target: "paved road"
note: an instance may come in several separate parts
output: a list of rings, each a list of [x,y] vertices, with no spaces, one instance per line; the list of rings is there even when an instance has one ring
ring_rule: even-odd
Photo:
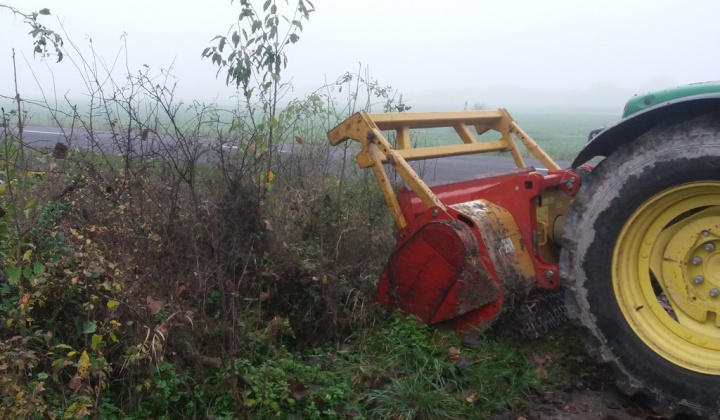
[[[470,155],[414,162],[410,163],[423,178],[428,183],[467,179],[481,174],[505,172],[516,168],[510,157],[474,155]],[[56,142],[66,142],[69,137],[72,146],[84,149],[90,149],[94,146],[96,150],[108,153],[120,153],[118,142],[113,140],[112,133],[107,131],[98,131],[94,133],[96,144],[91,144],[89,135],[84,129],[64,130],[57,128],[34,126],[27,126],[24,131],[24,141],[34,147],[53,147]],[[151,137],[145,142],[134,142],[141,144],[136,152],[141,153],[151,151],[163,150],[162,143]],[[541,171],[545,170],[536,159],[526,159],[526,164],[534,166]],[[286,156],[292,154],[299,146],[293,144],[291,149],[279,151]],[[564,161],[557,161],[561,167],[569,167],[570,162]],[[331,148],[332,152],[338,153],[337,159],[340,159],[341,148]],[[352,159],[357,152],[357,149],[349,150],[348,156]],[[211,139],[201,139],[201,143],[210,143]],[[165,153],[172,152],[164,148]]]

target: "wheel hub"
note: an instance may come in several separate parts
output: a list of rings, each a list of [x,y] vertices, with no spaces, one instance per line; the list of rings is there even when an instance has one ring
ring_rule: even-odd
[[[713,235],[708,231],[701,232],[701,243],[692,250],[687,268],[687,272],[686,279],[693,279],[690,289],[696,298],[717,307],[720,296],[720,239],[717,235]]]
[[[646,344],[667,359],[692,370],[716,374],[720,373],[720,204],[720,184],[716,182],[700,182],[675,186],[653,197],[635,211],[622,230],[613,256],[614,290],[623,314],[637,334]]]
[[[688,217],[665,229],[654,247],[657,254],[662,254],[662,274],[659,280],[675,311],[676,319],[678,310],[699,323],[713,322],[719,327],[720,317],[720,273],[718,269],[720,265],[720,253],[717,249],[720,238],[713,230],[705,227],[718,223],[718,214],[712,207]]]

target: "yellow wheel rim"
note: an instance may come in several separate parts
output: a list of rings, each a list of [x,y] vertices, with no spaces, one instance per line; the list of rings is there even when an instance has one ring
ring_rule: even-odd
[[[625,318],[638,337],[655,352],[674,364],[696,372],[716,375],[720,374],[720,182],[697,182],[675,186],[649,199],[633,213],[622,228],[613,252],[612,279],[615,296]]]

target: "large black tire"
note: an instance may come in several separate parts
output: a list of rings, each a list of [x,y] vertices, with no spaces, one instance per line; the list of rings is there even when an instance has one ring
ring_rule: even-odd
[[[584,182],[567,218],[562,239],[561,275],[574,300],[568,304],[570,312],[588,331],[587,345],[591,353],[612,365],[618,386],[628,394],[641,394],[658,413],[670,417],[680,413],[720,419],[720,295],[720,249],[720,114],[714,113],[690,120],[658,127],[612,153],[595,168]]]

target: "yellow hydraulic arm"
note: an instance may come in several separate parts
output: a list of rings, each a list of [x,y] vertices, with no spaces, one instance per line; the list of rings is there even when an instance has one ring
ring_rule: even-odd
[[[445,207],[407,162],[409,161],[488,152],[510,152],[518,168],[526,168],[525,163],[511,135],[515,135],[531,153],[537,159],[550,170],[561,169],[517,124],[503,108],[495,111],[473,111],[451,112],[370,114],[363,112],[356,112],[328,133],[328,137],[331,145],[337,145],[349,139],[359,142],[362,148],[356,157],[361,168],[372,167],[393,218],[398,228],[406,227],[406,223],[383,164],[390,164],[423,202],[428,207],[436,206],[445,210]],[[410,140],[410,130],[416,128],[453,127],[462,141],[460,144],[414,148]],[[500,134],[500,139],[487,141],[478,141],[469,129],[471,125],[479,135],[492,130]],[[394,130],[397,135],[397,147],[395,150],[381,132],[387,130]]]

